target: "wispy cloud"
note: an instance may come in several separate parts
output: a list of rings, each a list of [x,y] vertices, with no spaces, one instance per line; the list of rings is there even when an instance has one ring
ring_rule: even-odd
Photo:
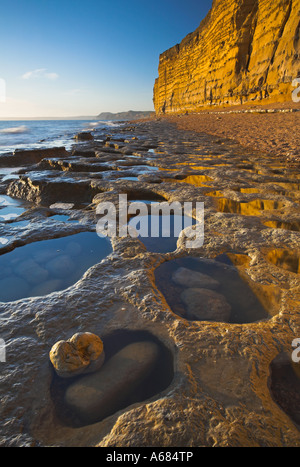
[[[40,78],[45,78],[53,81],[57,79],[59,76],[57,73],[49,72],[44,68],[40,68],[42,69],[37,69],[30,71],[29,71],[24,74],[23,74],[21,78],[25,80]]]
[[[67,96],[74,96],[84,93],[82,92],[86,92],[83,90],[78,88],[76,89],[71,89],[67,91],[66,90],[63,94]]]

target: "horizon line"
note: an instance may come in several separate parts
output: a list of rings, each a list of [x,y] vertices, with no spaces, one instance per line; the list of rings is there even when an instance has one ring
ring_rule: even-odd
[[[79,120],[90,120],[97,119],[102,114],[109,114],[114,115],[127,113],[131,112],[140,113],[155,113],[155,110],[128,110],[124,111],[115,112],[105,111],[101,112],[97,115],[87,115],[79,116],[81,115],[71,116],[50,116],[44,117],[46,116],[40,117],[36,116],[32,117],[0,117],[0,121],[14,121],[37,120],[74,120],[72,119]]]

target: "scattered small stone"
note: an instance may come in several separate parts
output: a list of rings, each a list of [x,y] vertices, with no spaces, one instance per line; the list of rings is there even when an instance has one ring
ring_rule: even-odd
[[[73,203],[57,203],[50,205],[50,209],[61,209],[68,210],[73,209],[74,205]]]

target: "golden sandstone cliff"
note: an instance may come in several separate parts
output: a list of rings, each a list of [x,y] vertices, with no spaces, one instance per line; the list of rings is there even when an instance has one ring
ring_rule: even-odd
[[[159,62],[159,76],[156,80],[154,88],[154,105],[157,114],[183,113],[187,111],[196,111],[209,106],[232,105],[247,103],[285,102],[291,100],[293,90],[292,81],[300,75],[300,0],[214,0],[211,10],[195,31],[184,38],[181,43],[161,54]]]

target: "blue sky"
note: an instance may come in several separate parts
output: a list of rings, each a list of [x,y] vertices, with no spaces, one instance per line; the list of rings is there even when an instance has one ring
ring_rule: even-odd
[[[0,118],[96,115],[102,111],[153,110],[152,97],[154,80],[157,76],[159,54],[179,42],[189,33],[196,29],[211,7],[212,0],[88,0],[84,1],[72,0],[0,0],[0,35],[1,39],[0,60],[0,79],[6,83],[6,102],[0,102]]]

